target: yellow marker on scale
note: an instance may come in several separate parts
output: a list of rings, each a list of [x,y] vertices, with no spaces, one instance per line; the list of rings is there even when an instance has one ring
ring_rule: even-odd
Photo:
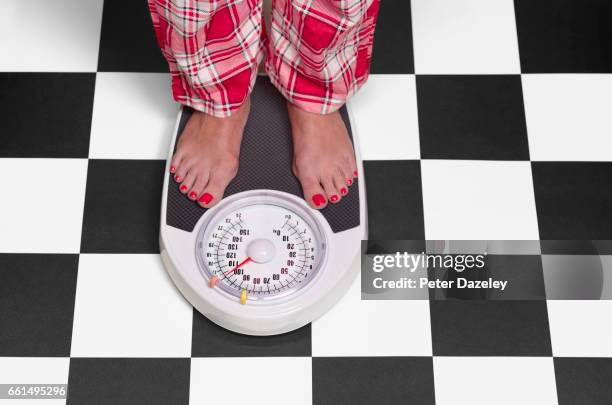
[[[246,305],[247,297],[247,290],[245,289],[243,289],[241,293],[240,299],[240,303],[244,305],[245,303]]]

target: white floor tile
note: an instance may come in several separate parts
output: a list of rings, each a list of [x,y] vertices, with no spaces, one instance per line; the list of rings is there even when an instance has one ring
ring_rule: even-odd
[[[0,182],[3,191],[0,200],[0,251],[16,253],[78,253],[80,249],[81,231],[87,169],[87,159],[0,159]]]
[[[0,61],[0,71],[54,71],[77,72],[84,71],[95,72],[97,68],[103,0],[32,0],[28,1],[16,0],[3,0],[0,4],[0,47],[2,54]]]
[[[18,357],[0,357],[0,384],[68,384],[68,379],[70,358],[48,358],[34,357],[30,358]],[[66,399],[47,399],[43,400],[35,399],[20,399],[10,400],[0,400],[0,404],[31,405],[37,405],[43,403],[46,405],[57,405],[66,403]]]
[[[421,160],[425,233],[427,239],[508,240],[539,240],[539,235],[530,162],[506,162],[439,160]]]
[[[192,308],[178,292],[163,268],[159,255],[95,254],[85,254],[80,256],[75,307],[71,353],[71,357],[189,357],[191,352]]]
[[[415,0],[411,1],[415,67],[416,74],[487,74],[520,73],[520,66],[517,35],[514,14],[514,5],[512,0]]]
[[[89,157],[94,158],[105,159],[167,159],[168,149],[179,108],[172,99],[170,75],[161,73],[97,73],[96,81]]]
[[[558,300],[550,300],[547,302],[553,355],[560,357],[612,357],[612,322],[610,321],[612,312],[612,300],[600,300],[594,301],[586,300],[580,301]]]
[[[434,357],[434,369],[436,405],[466,404],[475,405],[514,405],[518,404],[533,405],[552,405],[557,404],[557,398],[553,359],[549,357],[540,358],[520,357],[507,358],[493,357]]]
[[[350,102],[359,143],[362,160],[372,160],[420,159],[419,135],[415,80],[413,75],[371,75],[368,81]]]
[[[357,279],[345,296],[327,313],[312,323],[312,348],[313,356],[431,356],[432,350],[429,305],[428,300],[367,300],[361,300],[360,278]]]
[[[612,105],[612,75],[584,75],[580,74],[566,75],[551,75],[522,75],[522,82],[530,152],[530,159],[536,161],[612,161],[612,115],[609,110]]]
[[[246,403],[254,405],[283,405],[287,404],[312,405],[311,357],[286,357],[282,358],[266,357],[264,358],[191,358],[191,365],[190,404],[215,404],[242,405]]]

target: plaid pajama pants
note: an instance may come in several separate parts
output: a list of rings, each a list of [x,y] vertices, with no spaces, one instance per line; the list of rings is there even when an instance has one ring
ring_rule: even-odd
[[[218,117],[228,116],[242,104],[248,96],[255,82],[259,63],[265,58],[265,68],[272,82],[288,100],[304,110],[321,114],[330,113],[340,108],[353,93],[367,80],[372,52],[374,30],[380,0],[274,0],[270,31],[267,35],[262,20],[262,0],[148,0],[157,39],[171,72],[173,97],[177,102]]]

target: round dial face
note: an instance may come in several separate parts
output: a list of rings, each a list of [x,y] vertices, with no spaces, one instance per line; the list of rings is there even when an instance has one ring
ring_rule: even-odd
[[[199,257],[210,287],[219,288],[239,298],[243,305],[248,300],[284,296],[298,290],[308,283],[316,273],[322,252],[325,246],[315,220],[304,212],[298,214],[296,209],[281,201],[277,203],[256,203],[244,204],[218,211],[208,222],[197,244]]]

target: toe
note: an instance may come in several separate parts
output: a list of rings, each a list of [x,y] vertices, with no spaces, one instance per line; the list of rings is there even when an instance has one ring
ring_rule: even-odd
[[[328,175],[322,182],[323,188],[328,199],[331,203],[335,203],[339,202],[341,198],[340,195],[340,191],[335,187],[334,182],[334,176]]]
[[[321,185],[317,177],[308,175],[309,176],[303,176],[299,178],[300,182],[302,186],[304,197],[306,201],[312,208],[316,209],[320,209],[324,208],[327,204],[326,192]]]
[[[355,159],[352,156],[347,159],[344,169],[349,173],[345,173],[349,176],[346,178],[350,178],[354,181],[359,175]]]
[[[334,180],[336,187],[341,193],[341,195],[345,195],[348,191],[348,186],[351,186],[354,182],[352,173],[350,168],[348,165],[344,165],[339,169],[339,174],[342,178],[334,178]],[[342,188],[345,188],[347,190],[346,193],[342,193]]]
[[[197,177],[192,187],[189,192],[188,196],[191,200],[195,200],[202,196],[203,192],[208,180],[208,172],[207,171],[203,172],[200,172]]]
[[[351,164],[351,174],[355,180],[359,175],[359,173],[357,169],[356,165],[354,161],[352,161]]]
[[[177,170],[180,165],[182,159],[181,155],[177,153],[175,153],[172,159],[170,164],[169,171],[171,174],[175,174]]]
[[[213,206],[222,199],[226,187],[235,175],[235,171],[230,170],[218,169],[210,173],[210,179],[204,189],[198,200],[199,204],[205,208],[209,208]]]
[[[195,182],[194,181],[194,186],[190,187],[188,191],[186,193],[189,199],[193,201],[195,201],[198,197],[198,192],[197,194],[194,190],[195,183],[197,183],[197,178]]]
[[[196,180],[197,176],[197,172],[194,167],[191,167],[189,171],[186,173],[184,178],[179,186],[180,193],[187,194],[188,192],[192,187]]]
[[[350,186],[354,183],[356,178],[355,176],[356,170],[350,162],[344,162],[346,163],[342,165],[342,167],[341,171],[344,178],[344,183],[345,185]]]
[[[224,192],[224,186],[212,179],[209,183],[204,189],[202,193],[198,199],[198,202],[202,207],[209,208],[213,206],[222,199]]]
[[[190,167],[185,161],[181,161],[181,165],[180,163],[176,168],[174,175],[174,181],[178,183],[179,183],[183,182],[187,174]]]
[[[348,193],[348,188],[345,180],[346,176],[343,172],[339,172],[334,178],[333,180],[335,189],[338,190],[341,197],[347,195]]]
[[[205,191],[199,196],[198,200],[198,204],[204,208],[208,208],[212,206],[216,203],[214,195],[206,191]]]

